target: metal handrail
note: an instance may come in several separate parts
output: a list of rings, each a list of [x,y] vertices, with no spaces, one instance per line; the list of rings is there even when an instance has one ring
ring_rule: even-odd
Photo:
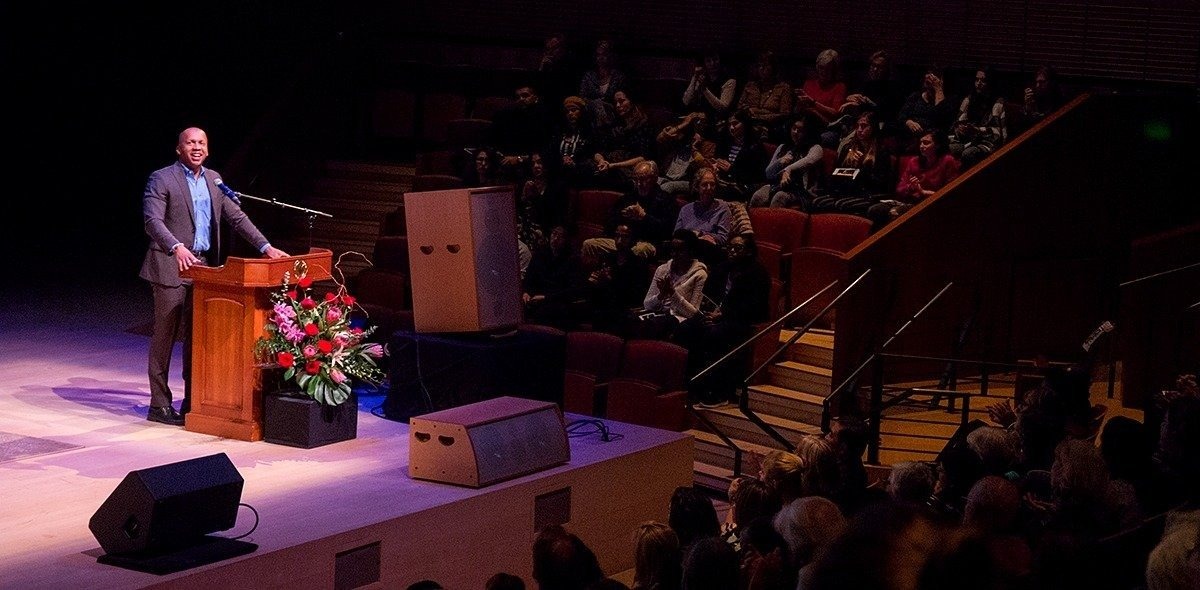
[[[690,379],[689,384],[694,382],[776,327],[839,282],[835,280],[745,341],[731,351],[700,371]],[[748,389],[743,381],[738,408],[741,413],[764,432],[778,442],[789,451],[794,451],[795,446],[748,407],[747,393]],[[734,468],[733,473],[735,477],[741,474],[741,461],[743,450],[738,446],[701,412],[696,410],[690,399],[686,405],[687,409],[723,441],[726,447],[734,452]]]
[[[828,431],[831,418],[831,411],[832,399],[841,393],[859,374],[868,364],[878,360],[881,353],[888,346],[923,313],[935,302],[954,284],[948,281],[945,286],[893,333],[877,350],[869,355],[854,371],[826,396],[822,403],[822,429]]]

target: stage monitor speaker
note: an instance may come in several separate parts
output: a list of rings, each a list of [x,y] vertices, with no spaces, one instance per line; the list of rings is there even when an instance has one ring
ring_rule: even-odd
[[[514,193],[512,187],[487,187],[405,193],[404,202],[408,240],[414,330],[419,333],[438,332],[480,332],[513,328],[521,321],[520,285]]]
[[[478,488],[566,463],[570,460],[570,450],[561,411],[555,403],[505,396],[410,418],[409,457],[409,475],[414,478]]]
[[[129,472],[89,520],[89,528],[106,553],[111,555],[160,553],[188,547],[202,541],[207,534],[232,528],[235,524],[244,481],[225,453],[211,455]]]

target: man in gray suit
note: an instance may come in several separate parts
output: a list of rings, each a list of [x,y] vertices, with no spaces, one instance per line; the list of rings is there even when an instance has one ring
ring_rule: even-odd
[[[147,420],[173,425],[183,425],[185,415],[190,408],[192,289],[191,280],[181,279],[180,272],[196,265],[210,265],[220,263],[221,225],[229,226],[266,257],[279,258],[289,255],[272,246],[233,199],[224,195],[219,174],[202,166],[209,154],[207,135],[202,129],[192,127],[180,132],[176,149],[178,161],[149,175],[143,198],[144,227],[150,242],[139,276],[151,283],[154,309],[153,331],[150,343],[148,369],[151,399]],[[172,393],[167,383],[174,343],[178,334],[184,342],[182,374],[186,388],[180,412],[172,407]]]

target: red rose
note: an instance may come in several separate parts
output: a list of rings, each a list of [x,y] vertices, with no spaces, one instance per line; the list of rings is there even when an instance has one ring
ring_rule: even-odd
[[[318,340],[317,346],[321,353],[328,354],[332,352],[333,347],[331,342],[324,339]]]
[[[313,280],[306,276],[300,278],[298,282],[298,286],[302,288],[307,289],[312,286]]]
[[[342,294],[341,298],[344,305],[350,306],[354,305],[356,300],[354,296],[347,294]]]
[[[296,300],[297,298],[297,291],[295,290],[289,290],[287,293],[288,298],[292,300]]]
[[[309,324],[305,324],[304,329],[305,334],[309,336],[314,336],[318,334],[320,330],[316,324],[312,323],[307,323]]]
[[[294,364],[295,359],[292,353],[288,352],[279,352],[277,356],[277,361],[280,366],[284,368],[291,368]]]
[[[305,297],[300,303],[302,308],[306,310],[311,310],[316,307],[316,303],[311,298]]]
[[[310,375],[315,375],[319,373],[321,368],[321,362],[316,360],[311,360],[307,362],[305,368],[305,372]]]
[[[331,292],[326,292],[324,298],[326,302],[332,302],[336,300],[338,296]]]

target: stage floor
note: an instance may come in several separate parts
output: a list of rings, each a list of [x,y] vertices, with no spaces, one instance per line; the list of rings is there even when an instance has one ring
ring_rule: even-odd
[[[685,435],[612,422],[610,429],[624,437],[605,443],[596,435],[571,438],[572,459],[568,464],[477,490],[408,478],[408,425],[378,417],[383,394],[361,396],[357,439],[309,450],[272,444],[222,439],[144,420],[149,397],[145,373],[149,288],[136,282],[121,285],[75,285],[27,290],[4,297],[7,308],[0,318],[0,443],[9,453],[0,454],[0,588],[282,587],[334,588],[336,558],[366,547],[380,557],[380,580],[365,587],[398,589],[420,579],[433,578],[450,588],[478,588],[496,571],[511,571],[532,585],[529,556],[532,539],[536,500],[567,490],[567,529],[580,535],[597,553],[606,572],[616,573],[632,567],[631,531],[640,520],[664,519],[673,487],[692,483],[692,440]],[[250,555],[162,577],[96,563],[101,550],[87,522],[129,471],[215,454],[226,453],[245,480],[241,501],[254,507],[262,519],[246,540],[260,546]],[[220,534],[231,537],[250,532],[255,516],[242,507],[235,527]],[[180,393],[183,386],[174,375],[172,385]]]

